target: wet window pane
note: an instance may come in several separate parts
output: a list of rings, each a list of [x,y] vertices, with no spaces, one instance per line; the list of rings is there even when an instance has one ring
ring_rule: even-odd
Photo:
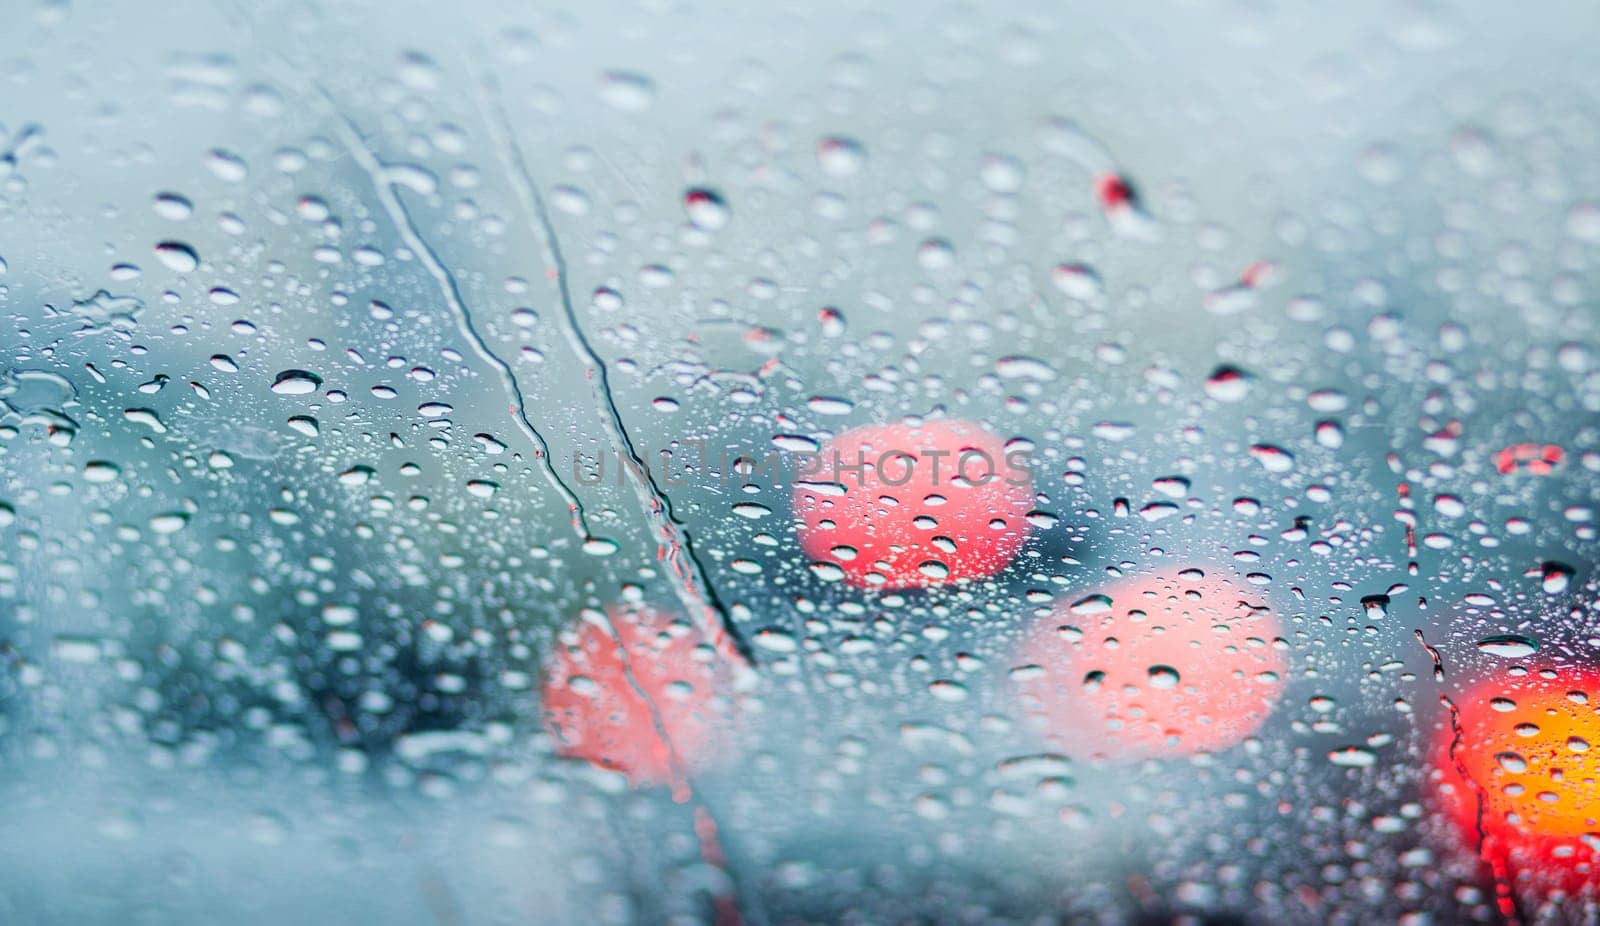
[[[1342,4],[1337,10],[1205,1],[1082,11],[1051,4],[425,3],[91,4],[20,0],[0,38],[0,900],[3,922],[152,923],[903,922],[1577,922],[1592,916],[1600,873],[1600,551],[1600,146],[1599,11],[1585,4]]]

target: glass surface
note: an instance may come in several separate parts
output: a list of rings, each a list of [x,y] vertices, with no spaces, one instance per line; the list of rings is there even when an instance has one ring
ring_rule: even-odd
[[[1050,3],[106,3],[17,0],[0,31],[0,921],[21,923],[1585,922],[1600,896],[1600,551],[1600,83],[1595,5],[1187,2],[1081,9]]]

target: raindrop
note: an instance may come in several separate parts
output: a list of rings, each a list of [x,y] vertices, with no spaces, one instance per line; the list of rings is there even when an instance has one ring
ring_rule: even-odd
[[[322,378],[308,371],[297,369],[288,369],[279,373],[271,387],[272,392],[281,395],[294,396],[312,394],[322,385]]]
[[[814,439],[800,435],[781,434],[773,436],[772,441],[773,446],[786,452],[807,454],[819,452],[820,444]]]
[[[153,207],[156,214],[162,218],[173,221],[181,221],[191,217],[193,210],[192,203],[186,198],[175,193],[164,192],[155,197]]]
[[[714,231],[726,226],[731,217],[731,212],[720,194],[708,188],[691,188],[684,194],[684,205],[689,221],[697,228]]]
[[[318,437],[320,430],[320,426],[316,419],[308,416],[294,416],[287,420],[288,425],[296,431],[308,437]]]
[[[358,609],[350,605],[328,604],[322,608],[322,617],[325,624],[337,627],[348,626],[356,622],[359,616]]]
[[[1112,608],[1113,602],[1111,598],[1104,594],[1092,594],[1076,601],[1070,607],[1071,613],[1082,616],[1103,614],[1109,612]]]
[[[653,106],[656,96],[656,89],[652,79],[642,74],[624,71],[611,71],[603,74],[600,83],[599,94],[602,101],[613,108],[625,112],[642,112]]]
[[[1165,519],[1178,514],[1182,511],[1178,505],[1172,502],[1161,501],[1149,503],[1139,510],[1139,514],[1146,521],[1153,522]]]
[[[755,645],[770,652],[785,653],[794,652],[798,647],[798,643],[793,635],[785,631],[773,628],[765,628],[756,632],[752,638]]]
[[[175,241],[163,241],[155,246],[155,253],[160,262],[170,270],[180,273],[188,273],[196,270],[199,263],[198,255],[192,247],[184,243]]]
[[[63,662],[79,664],[92,664],[100,661],[104,652],[102,641],[92,637],[69,634],[62,634],[52,638],[50,650],[52,657]]]
[[[816,396],[807,400],[807,406],[814,414],[829,416],[841,416],[850,414],[854,410],[854,405],[851,401],[842,398],[823,396]]]
[[[1288,451],[1275,445],[1257,444],[1249,447],[1249,454],[1269,473],[1279,474],[1288,472],[1295,467],[1295,457]]]
[[[1566,564],[1556,561],[1545,561],[1541,566],[1541,587],[1546,594],[1557,595],[1567,590],[1575,573],[1574,568]]]
[[[307,195],[299,198],[295,205],[295,214],[301,219],[310,222],[321,222],[326,220],[331,216],[331,211],[326,201],[319,197]]]
[[[106,461],[90,461],[84,464],[83,474],[86,481],[92,483],[106,483],[116,480],[120,474],[120,469],[116,464]]]
[[[1055,266],[1051,272],[1051,281],[1060,292],[1071,298],[1083,301],[1093,300],[1103,294],[1104,290],[1103,280],[1095,269],[1085,264],[1077,263],[1065,263]]]
[[[1355,768],[1368,768],[1376,764],[1377,756],[1374,751],[1366,747],[1351,745],[1330,751],[1328,755],[1329,761],[1336,766]]]
[[[1128,422],[1102,421],[1094,424],[1091,428],[1091,434],[1098,439],[1114,442],[1120,442],[1132,437],[1136,432],[1136,426]]]
[[[149,522],[152,531],[158,534],[165,535],[174,533],[182,529],[188,523],[189,515],[182,513],[166,513],[153,516]]]
[[[156,433],[167,433],[167,428],[154,410],[143,408],[133,408],[124,410],[124,418],[129,421],[147,426]]]
[[[346,470],[339,475],[338,480],[340,484],[351,487],[357,487],[366,485],[374,475],[373,467],[362,465],[357,465]]]
[[[1342,392],[1332,389],[1321,389],[1308,394],[1306,401],[1312,410],[1323,413],[1337,413],[1345,410],[1348,406],[1348,397]]]
[[[945,239],[937,238],[931,238],[924,240],[917,248],[917,259],[920,266],[928,270],[936,270],[950,267],[955,261],[955,250],[952,244]]]
[[[1205,381],[1204,388],[1206,395],[1215,400],[1230,403],[1242,401],[1246,398],[1253,384],[1254,376],[1232,365],[1223,365],[1216,368]]]
[[[1003,194],[1016,193],[1021,187],[1025,177],[1025,168],[1017,158],[1004,154],[991,153],[985,155],[980,165],[979,176],[984,186],[993,192]]]
[[[119,330],[131,330],[145,307],[140,299],[130,296],[115,296],[105,290],[99,290],[88,299],[73,302],[71,311],[83,321],[85,330],[96,330],[108,328]]]
[[[227,182],[242,182],[248,175],[248,168],[246,162],[236,154],[219,149],[213,149],[208,154],[205,161],[206,165],[215,176]]]
[[[996,373],[1006,379],[1025,379],[1041,382],[1049,382],[1057,378],[1057,371],[1045,361],[1026,356],[1010,356],[1001,358],[995,362]]]
[[[1179,683],[1180,679],[1178,670],[1170,666],[1164,665],[1154,665],[1149,667],[1148,674],[1150,684],[1153,688],[1162,689],[1168,689],[1175,688]]]
[[[854,139],[838,136],[823,138],[817,145],[816,156],[819,167],[826,174],[836,177],[842,177],[856,174],[864,167],[866,160],[866,149]]]
[[[1515,634],[1500,634],[1484,638],[1477,643],[1478,650],[1489,654],[1505,658],[1522,658],[1535,654],[1538,649],[1537,642],[1529,637]]]

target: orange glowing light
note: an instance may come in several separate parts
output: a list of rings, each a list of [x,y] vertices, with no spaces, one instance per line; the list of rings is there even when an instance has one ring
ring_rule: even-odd
[[[1474,686],[1456,700],[1455,722],[1442,728],[1430,758],[1434,797],[1464,842],[1478,848],[1485,860],[1516,878],[1571,889],[1600,880],[1594,860],[1600,842],[1600,717],[1594,697],[1600,690],[1600,669],[1561,667],[1500,676]]]

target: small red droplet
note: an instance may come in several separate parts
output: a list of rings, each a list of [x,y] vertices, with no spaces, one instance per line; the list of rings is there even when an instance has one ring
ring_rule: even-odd
[[[1250,288],[1257,288],[1267,281],[1275,269],[1275,265],[1269,261],[1262,261],[1253,262],[1240,274],[1240,284]]]
[[[1103,208],[1108,211],[1131,207],[1134,199],[1133,190],[1124,178],[1114,173],[1105,173],[1096,176],[1094,181],[1096,194]]]

